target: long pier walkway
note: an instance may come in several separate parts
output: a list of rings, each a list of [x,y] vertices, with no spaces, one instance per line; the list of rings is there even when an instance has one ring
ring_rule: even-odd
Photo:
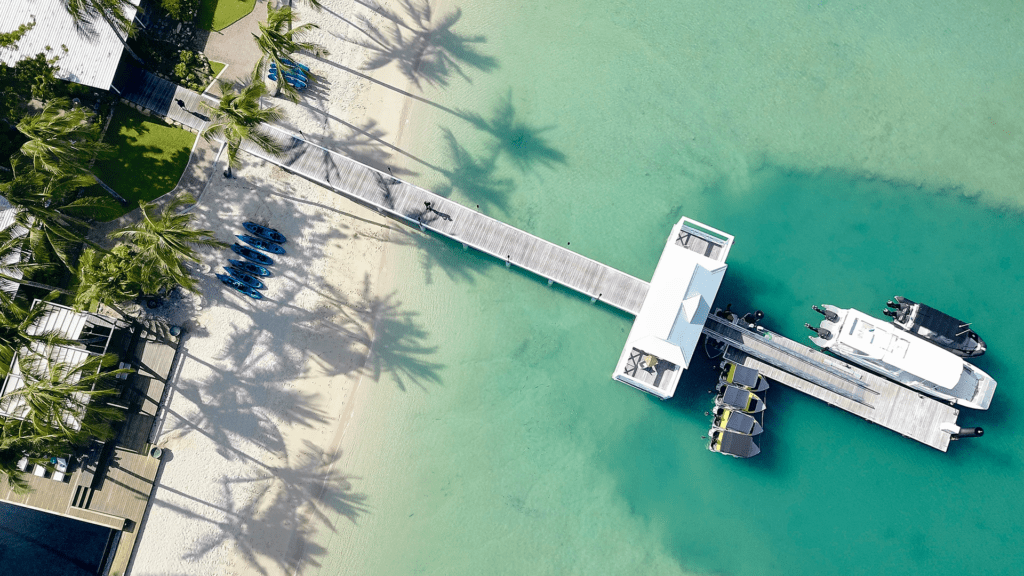
[[[315,144],[278,126],[267,127],[286,148],[282,157],[271,156],[247,142],[241,146],[244,151],[330,189],[354,201],[407,224],[436,233],[525,270],[607,304],[636,316],[650,288],[648,283],[511,226]],[[710,315],[703,333],[730,346],[731,359],[757,369],[766,377],[945,452],[952,436],[941,430],[942,423],[956,423],[958,410],[776,334],[749,331]],[[216,100],[136,69],[118,81],[121,96],[128,101],[201,132],[208,122],[199,105],[202,100],[215,106]]]
[[[553,283],[559,284],[628,313],[637,314],[648,291],[648,283],[572,251],[513,227],[481,213],[341,155],[276,126],[271,125],[266,127],[285,147],[285,153],[279,157],[269,155],[248,142],[243,142],[242,150],[334,191],[354,201],[407,224],[445,236],[506,263],[529,271]],[[202,100],[214,105],[217,101],[146,72],[135,69],[120,77],[118,82],[121,98],[201,132],[209,122],[199,105]]]
[[[704,331],[705,336],[727,344],[726,359],[757,369],[765,377],[794,389],[942,451],[947,450],[952,435],[941,429],[943,423],[955,424],[959,413],[958,409],[767,330],[752,331],[714,315],[709,315]]]

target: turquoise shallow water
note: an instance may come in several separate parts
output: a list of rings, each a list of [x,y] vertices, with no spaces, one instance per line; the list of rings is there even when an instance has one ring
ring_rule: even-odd
[[[960,424],[984,426],[985,438],[957,442],[944,455],[781,387],[771,389],[763,454],[746,462],[720,457],[704,450],[711,366],[698,361],[671,402],[659,402],[608,378],[630,325],[630,318],[442,240],[404,234],[394,301],[401,313],[382,327],[394,343],[380,355],[383,376],[373,389],[375,407],[353,421],[361,441],[346,469],[367,507],[354,523],[340,516],[316,563],[326,573],[411,574],[792,574],[1016,574],[1024,505],[1016,496],[1021,475],[1021,378],[1016,367],[1016,315],[1022,303],[1021,145],[1021,9],[1009,1],[979,7],[969,3],[789,2],[766,7],[759,3],[567,1],[526,6],[464,4],[453,35],[437,35],[466,77],[436,66],[422,79],[427,103],[413,106],[409,152],[426,162],[394,159],[406,178],[644,279],[649,279],[670,226],[684,214],[737,235],[719,303],[765,310],[768,327],[802,339],[811,304],[827,302],[876,312],[897,292],[972,321],[992,351],[977,362],[1000,382],[991,411],[963,411]]]

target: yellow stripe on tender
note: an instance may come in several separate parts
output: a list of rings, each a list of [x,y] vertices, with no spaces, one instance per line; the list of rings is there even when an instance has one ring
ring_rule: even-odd
[[[728,366],[726,377],[726,381],[731,384],[733,381],[736,369],[736,365],[731,363]]]

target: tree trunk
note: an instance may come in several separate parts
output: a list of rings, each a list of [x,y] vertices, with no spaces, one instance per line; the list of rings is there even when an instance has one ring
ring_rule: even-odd
[[[130,56],[140,64],[145,65],[144,61],[127,45],[126,40],[122,38],[118,30],[105,14],[100,13],[101,16],[121,43],[126,51],[130,54]]]
[[[127,207],[129,204],[127,200],[121,196],[115,191],[94,174],[90,174],[93,178],[98,184],[101,187],[123,206]]]
[[[27,280],[14,278],[5,274],[0,273],[0,279],[8,280],[8,281],[33,287],[52,291],[56,291],[68,295],[73,295],[72,291],[48,285]]]

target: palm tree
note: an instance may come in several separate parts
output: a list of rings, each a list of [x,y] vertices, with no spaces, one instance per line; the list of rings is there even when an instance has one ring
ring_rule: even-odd
[[[21,230],[20,226],[12,226],[0,232],[0,273],[0,278],[16,284],[22,284],[50,291],[55,291],[66,294],[72,293],[65,289],[9,275],[12,272],[26,272],[50,268],[52,264],[24,261],[25,254],[29,252],[25,246],[28,240],[28,235],[15,233],[15,229]]]
[[[106,251],[85,238],[90,223],[82,217],[103,204],[102,199],[90,195],[71,200],[73,192],[93,182],[89,177],[79,174],[52,174],[34,170],[15,160],[12,165],[14,177],[10,181],[0,183],[0,194],[19,210],[15,217],[15,223],[29,230],[28,243],[35,255],[54,254],[69,270],[74,269],[71,250],[83,241],[100,250]]]
[[[93,176],[88,165],[98,156],[104,155],[113,151],[113,147],[99,141],[100,128],[99,123],[91,122],[93,115],[82,108],[72,108],[69,101],[65,99],[54,99],[47,103],[39,114],[27,116],[17,124],[17,129],[29,139],[21,147],[21,154],[32,159],[35,170],[53,174],[76,175],[83,174]]]
[[[62,0],[65,7],[79,28],[84,28],[90,25],[93,18],[98,16],[109,26],[124,48],[138,63],[144,64],[143,60],[133,52],[126,42],[126,38],[134,37],[135,33],[133,19],[129,19],[125,13],[127,9],[135,6],[128,0]],[[141,7],[137,7],[137,11],[142,11]]]
[[[131,300],[145,293],[130,248],[126,245],[118,245],[108,254],[103,255],[90,248],[85,249],[79,259],[77,289],[74,302],[75,308],[81,310],[96,302],[115,308],[117,304]]]
[[[108,422],[120,419],[123,415],[119,409],[101,404],[98,400],[118,392],[107,384],[121,374],[132,373],[130,369],[103,370],[119,361],[116,354],[92,355],[78,364],[68,364],[51,360],[48,349],[42,354],[21,350],[18,360],[23,385],[0,397],[0,402],[21,404],[14,408],[23,424],[16,429],[20,436],[52,439],[69,449],[91,438],[107,439],[113,434]]]
[[[283,60],[289,59],[295,52],[306,51],[318,56],[325,56],[330,54],[323,46],[313,42],[301,41],[301,37],[319,26],[307,23],[292,29],[293,13],[290,7],[275,8],[268,2],[268,17],[266,23],[259,23],[260,35],[253,34],[257,44],[263,55],[256,67],[256,71],[261,71],[272,62],[278,70],[276,85],[289,98],[295,102],[298,98],[298,90],[286,82],[283,72],[293,67],[285,64]],[[316,77],[311,72],[305,74],[313,81]],[[315,7],[319,8],[319,3],[313,3]]]
[[[282,146],[261,129],[261,124],[281,119],[281,109],[276,106],[261,110],[260,101],[261,97],[267,94],[267,89],[254,72],[253,78],[238,91],[229,83],[221,81],[220,85],[222,94],[220,101],[216,107],[211,106],[205,102],[200,103],[210,114],[212,119],[201,135],[208,141],[216,137],[222,137],[228,144],[228,169],[225,173],[225,177],[231,177],[231,168],[239,165],[237,154],[243,141],[251,142],[264,151],[275,156],[282,153]]]
[[[35,329],[40,320],[46,314],[46,307],[42,305],[27,308],[0,291],[0,378],[6,377],[10,371],[14,357],[17,352],[31,347],[42,346],[46,348],[59,345],[71,345],[75,342],[66,338],[56,331],[44,331]],[[52,300],[50,295],[43,302]]]
[[[198,293],[198,283],[185,266],[186,261],[200,263],[195,247],[226,248],[226,244],[217,240],[211,230],[197,230],[189,226],[194,215],[186,213],[178,213],[180,208],[196,201],[190,194],[181,194],[173,199],[159,214],[155,213],[155,204],[139,201],[143,220],[111,233],[110,238],[127,241],[134,256],[142,286],[146,293],[155,293],[154,288],[168,288],[178,285],[194,293]]]

